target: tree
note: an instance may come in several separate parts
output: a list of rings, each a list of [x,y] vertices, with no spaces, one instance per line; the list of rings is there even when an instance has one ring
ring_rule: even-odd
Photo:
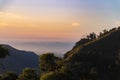
[[[96,39],[96,34],[93,32],[92,34],[91,32],[89,36],[91,40]]]
[[[0,46],[0,59],[3,59],[4,61],[4,57],[5,59],[8,55],[9,57],[9,52],[7,48],[6,48],[1,45]],[[5,72],[5,68],[3,62],[1,62],[0,65],[2,70],[1,71],[3,74]]]
[[[42,75],[40,79],[41,80],[72,80],[68,78],[70,77],[67,77],[67,74],[63,72],[59,72],[55,71],[57,72],[50,72]]]
[[[7,72],[3,78],[2,80],[17,80],[18,79],[18,75],[14,73],[10,72]]]
[[[100,39],[103,35],[103,33],[101,31],[98,36]]]
[[[57,57],[52,53],[45,53],[47,54],[42,54],[40,57],[40,69],[41,73],[43,73],[53,71],[58,67],[57,63],[60,63],[57,61],[61,59]]]
[[[3,76],[4,75],[0,74],[0,80],[3,80]]]
[[[105,36],[108,32],[108,30],[104,29],[103,32],[103,33]]]
[[[25,68],[22,73],[22,74],[19,75],[19,80],[38,80],[38,76],[35,69],[27,68]]]
[[[9,52],[8,49],[7,49],[0,45],[0,58],[4,58],[8,56],[9,56]]]

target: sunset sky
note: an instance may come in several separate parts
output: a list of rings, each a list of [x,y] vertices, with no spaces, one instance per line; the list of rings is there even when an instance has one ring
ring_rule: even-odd
[[[82,37],[91,32],[95,32],[97,33],[104,29],[108,29],[114,27],[116,27],[120,25],[120,0],[0,0],[0,38],[15,39],[46,39],[50,40],[77,41]]]

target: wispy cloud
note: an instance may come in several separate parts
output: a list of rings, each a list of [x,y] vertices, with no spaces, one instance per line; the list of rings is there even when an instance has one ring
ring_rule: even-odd
[[[80,23],[76,22],[72,23],[72,26],[80,26]]]
[[[0,12],[0,28],[5,26],[9,26],[7,25],[11,26],[16,25],[20,25],[20,24],[25,22],[26,20],[27,22],[27,18],[25,16],[21,15],[8,12]]]
[[[4,18],[17,19],[23,19],[23,17],[19,15],[13,13],[5,12],[0,12],[0,17]]]

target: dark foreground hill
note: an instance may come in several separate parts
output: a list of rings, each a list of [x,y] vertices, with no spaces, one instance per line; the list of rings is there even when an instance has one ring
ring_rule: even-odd
[[[92,40],[90,40],[82,44],[81,41],[81,40],[74,46],[72,50],[71,50],[66,53],[64,58],[68,65],[71,69],[71,74],[74,74],[73,77],[74,75],[73,79],[80,80],[120,80],[120,29],[115,29],[115,28],[107,32],[101,37],[96,38]]]
[[[101,56],[100,60],[101,58],[103,59],[105,58],[107,60],[115,57],[120,51],[120,29],[117,30],[113,31],[114,32],[109,32],[109,33],[100,38],[97,38],[93,40],[81,45],[82,44],[78,45],[75,45],[73,49],[67,53],[65,55],[66,58],[73,59],[75,58],[75,62],[76,60],[85,61],[83,60],[88,61],[86,60],[90,61],[92,58],[96,58],[97,56],[99,57]],[[83,58],[85,59],[82,59]]]
[[[10,71],[14,72],[18,74],[21,73],[24,68],[38,68],[39,64],[38,60],[39,56],[32,52],[22,51],[23,50],[18,50],[8,45],[3,45],[3,47],[7,48],[9,50],[10,54],[10,56],[6,57],[8,58],[2,59],[0,60],[1,64],[0,63],[1,71],[5,72],[6,71]]]

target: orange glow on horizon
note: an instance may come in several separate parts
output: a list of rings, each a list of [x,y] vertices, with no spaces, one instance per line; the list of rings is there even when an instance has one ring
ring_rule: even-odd
[[[11,13],[1,12],[0,15],[1,19],[0,28],[0,35],[1,37],[14,38],[57,38],[55,39],[60,38],[65,38],[76,37],[76,33],[73,32],[76,31],[79,27],[78,28],[79,24],[80,23],[72,23],[72,21],[71,20],[67,21],[68,20],[58,21],[60,20],[56,21],[52,21],[52,19],[48,21],[41,18],[40,19],[36,19],[36,16],[35,18],[31,17],[26,17],[28,16],[24,17],[24,16]]]

